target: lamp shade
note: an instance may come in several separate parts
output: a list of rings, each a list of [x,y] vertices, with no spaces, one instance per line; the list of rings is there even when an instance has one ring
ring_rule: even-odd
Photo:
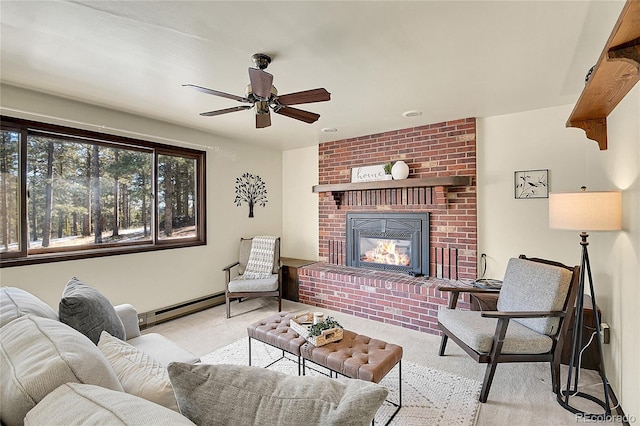
[[[612,231],[621,229],[621,191],[591,192],[586,192],[572,193],[551,193],[549,199],[549,228],[585,231]]]

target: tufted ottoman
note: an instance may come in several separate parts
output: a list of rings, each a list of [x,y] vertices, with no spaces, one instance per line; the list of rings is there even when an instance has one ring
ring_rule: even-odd
[[[251,365],[251,343],[252,339],[268,344],[279,349],[283,350],[283,357],[285,351],[298,357],[298,375],[300,375],[301,364],[300,359],[301,354],[300,348],[307,341],[289,327],[289,320],[296,315],[285,312],[280,312],[250,325],[246,328],[249,338],[249,365]]]
[[[303,375],[306,360],[348,377],[378,383],[398,364],[398,403],[390,402],[395,405],[396,409],[387,424],[395,417],[402,404],[401,369],[401,361],[404,349],[400,346],[357,334],[351,331],[344,330],[343,340],[316,347],[309,343],[305,343],[299,350],[303,359]]]

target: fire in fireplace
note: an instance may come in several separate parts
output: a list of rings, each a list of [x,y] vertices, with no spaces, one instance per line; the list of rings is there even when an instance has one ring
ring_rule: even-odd
[[[408,273],[412,275],[428,275],[429,259],[429,213],[348,213],[346,238],[347,266],[377,269]]]
[[[408,240],[403,240],[380,238],[374,238],[360,237],[360,260],[364,262],[383,263],[381,264],[395,265],[410,266],[411,262],[411,244]]]

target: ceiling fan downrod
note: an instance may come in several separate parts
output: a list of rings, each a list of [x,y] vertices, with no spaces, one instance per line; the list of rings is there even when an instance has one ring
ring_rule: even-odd
[[[266,69],[271,62],[271,57],[265,54],[261,53],[257,53],[253,55],[252,56],[252,60],[258,69],[262,70]]]

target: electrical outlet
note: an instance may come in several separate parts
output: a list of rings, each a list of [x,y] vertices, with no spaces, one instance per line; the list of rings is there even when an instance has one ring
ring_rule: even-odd
[[[605,345],[610,343],[610,328],[608,324],[606,323],[601,323],[601,335],[602,341]]]

